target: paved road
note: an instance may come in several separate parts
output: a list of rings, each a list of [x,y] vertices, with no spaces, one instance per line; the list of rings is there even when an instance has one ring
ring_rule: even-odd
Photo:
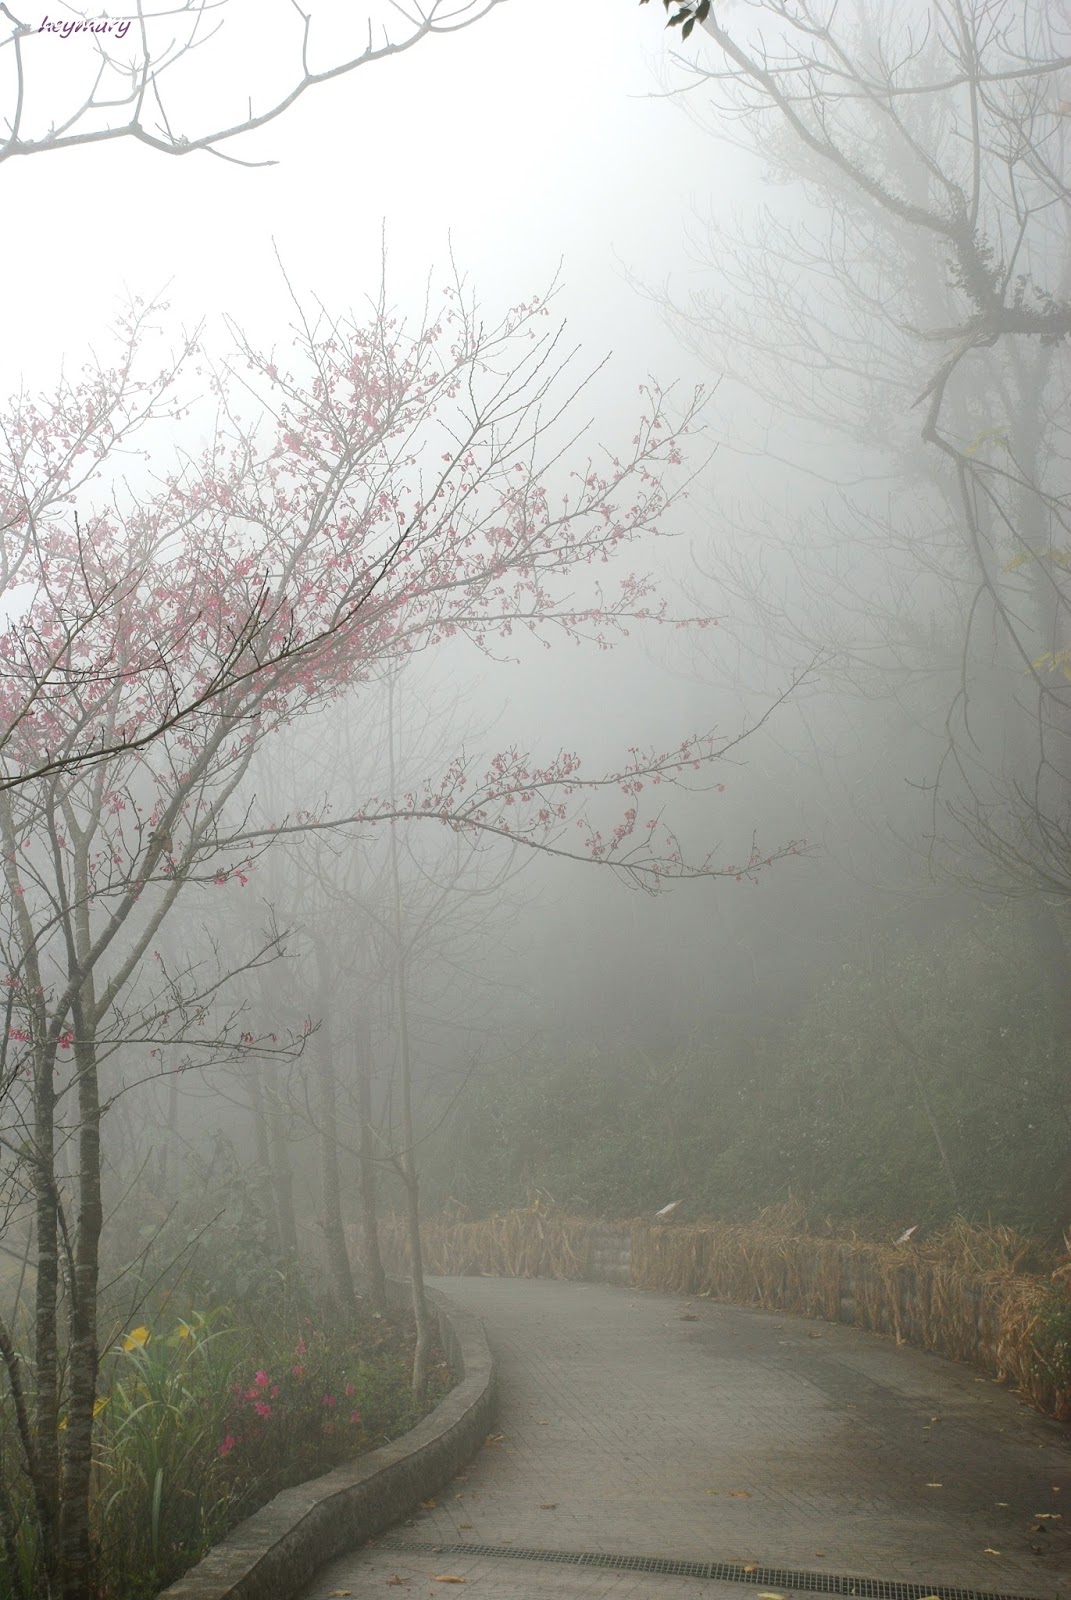
[[[403,1587],[420,1600],[442,1600],[451,1590],[430,1580],[442,1573],[458,1576],[487,1600],[684,1600],[700,1588],[716,1600],[753,1600],[764,1591],[787,1597],[816,1586],[801,1575],[818,1573],[1071,1600],[1071,1429],[1038,1416],[1001,1387],[949,1362],[849,1328],[628,1289],[537,1280],[443,1279],[437,1286],[483,1319],[500,1373],[499,1441],[486,1445],[471,1468],[410,1524],[327,1568],[305,1592],[309,1600],[343,1589],[364,1597]],[[760,1569],[751,1585],[510,1559],[509,1547],[730,1563]],[[457,1544],[500,1545],[503,1556],[456,1553]]]

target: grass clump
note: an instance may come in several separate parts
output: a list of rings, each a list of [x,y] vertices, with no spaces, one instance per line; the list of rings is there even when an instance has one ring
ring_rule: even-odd
[[[286,1311],[251,1325],[224,1308],[176,1310],[166,1301],[151,1318],[116,1333],[102,1360],[96,1409],[92,1514],[98,1600],[149,1600],[194,1564],[231,1528],[282,1490],[322,1474],[405,1432],[442,1397],[451,1381],[442,1352],[436,1353],[426,1405],[414,1403],[410,1382],[414,1332],[410,1317],[364,1314],[344,1326],[323,1315]],[[25,1534],[16,1553],[17,1574],[0,1583],[0,1594],[34,1593],[37,1556]],[[22,1489],[14,1480],[5,1485],[9,1503],[16,1507]],[[13,1451],[2,1450],[0,1462],[13,1460]]]

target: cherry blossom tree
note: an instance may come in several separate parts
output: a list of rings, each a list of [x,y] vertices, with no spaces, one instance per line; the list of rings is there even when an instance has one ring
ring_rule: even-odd
[[[137,475],[122,453],[134,428],[198,429],[182,387],[206,358],[190,340],[173,361],[141,371],[151,312],[137,307],[121,330],[121,359],[37,400],[22,395],[4,414],[0,491],[6,631],[0,639],[0,833],[6,893],[0,913],[6,1013],[0,1056],[7,1183],[33,1206],[37,1257],[32,1374],[6,1328],[0,1342],[38,1528],[45,1594],[87,1600],[93,1584],[89,1510],[94,1399],[101,1346],[98,1288],[102,1225],[102,1126],[109,1106],[132,1081],[156,1071],[163,1045],[182,1064],[301,1048],[303,1027],[289,1040],[261,1040],[248,1027],[234,981],[278,952],[279,935],[240,951],[211,945],[169,968],[156,935],[181,903],[242,890],[268,847],[293,833],[433,824],[601,865],[653,890],[674,878],[754,874],[792,845],[733,864],[686,857],[655,807],[664,785],[699,781],[744,734],[689,733],[671,750],[631,750],[616,770],[589,776],[574,751],[537,758],[514,747],[479,768],[462,755],[404,794],[354,795],[342,815],[313,810],[261,822],[248,783],[253,754],[297,717],[381,676],[385,668],[453,637],[487,653],[517,630],[608,646],[635,624],[671,621],[650,579],[622,572],[619,557],[640,538],[665,531],[684,439],[696,427],[697,399],[671,425],[666,395],[647,385],[627,450],[585,453],[565,414],[579,387],[544,297],[523,302],[489,325],[456,280],[437,314],[412,327],[380,298],[366,317],[298,314],[288,357],[260,352],[235,329],[233,355],[205,372],[217,413],[207,443]],[[606,796],[616,800],[616,820],[601,820]]]

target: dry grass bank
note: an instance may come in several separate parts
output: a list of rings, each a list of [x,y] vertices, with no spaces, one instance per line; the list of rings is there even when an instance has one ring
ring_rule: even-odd
[[[582,1279],[591,1276],[595,1242],[611,1228],[629,1236],[631,1251],[631,1282],[636,1286],[853,1324],[972,1365],[1010,1385],[1037,1408],[1060,1420],[1071,1420],[1071,1260],[1054,1256],[1006,1227],[984,1229],[959,1221],[920,1241],[896,1245],[843,1232],[820,1235],[804,1231],[801,1214],[792,1206],[773,1208],[750,1223],[701,1222],[659,1225],[644,1221],[605,1223],[536,1208],[464,1223],[441,1216],[426,1219],[421,1230],[428,1273]],[[408,1270],[402,1220],[386,1219],[381,1232],[385,1257],[390,1270]]]

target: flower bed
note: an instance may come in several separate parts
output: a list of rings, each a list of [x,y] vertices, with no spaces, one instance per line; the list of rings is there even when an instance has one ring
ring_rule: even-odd
[[[146,1600],[193,1565],[223,1534],[282,1490],[322,1474],[406,1432],[451,1386],[445,1358],[437,1351],[426,1404],[415,1404],[410,1387],[413,1334],[409,1317],[364,1315],[345,1329],[305,1316],[248,1326],[222,1310],[178,1316],[165,1310],[152,1322],[130,1327],[111,1345],[102,1362],[96,1409],[93,1531],[96,1544],[99,1600]],[[19,1551],[25,1581],[33,1571],[34,1550]]]

